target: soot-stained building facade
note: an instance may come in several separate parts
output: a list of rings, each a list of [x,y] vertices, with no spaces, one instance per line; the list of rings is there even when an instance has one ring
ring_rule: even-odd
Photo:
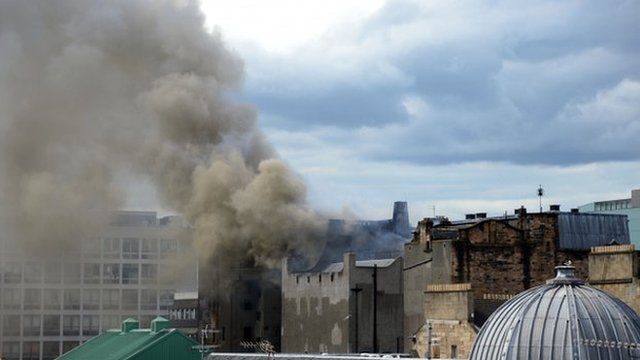
[[[329,221],[326,236],[326,241],[320,254],[316,254],[312,264],[298,257],[288,259],[288,268],[271,270],[254,267],[234,268],[228,273],[223,287],[212,284],[202,284],[202,288],[214,289],[201,301],[209,306],[208,316],[204,316],[204,322],[214,329],[217,351],[247,351],[246,343],[265,340],[272,344],[276,351],[291,351],[281,336],[286,320],[290,325],[293,318],[285,311],[281,309],[284,304],[283,296],[291,296],[292,287],[288,288],[281,282],[287,272],[305,273],[314,279],[322,278],[336,281],[339,271],[329,275],[322,275],[338,263],[342,263],[344,253],[352,253],[357,260],[392,259],[401,256],[403,244],[411,238],[407,202],[394,202],[392,218],[383,220],[349,220],[335,219]],[[319,346],[312,346],[309,351],[318,352]],[[401,277],[393,280],[397,285]],[[302,291],[302,286],[295,291]],[[308,295],[299,293],[303,297]]]
[[[391,219],[374,221],[362,220],[349,221],[341,220],[329,220],[326,244],[316,263],[305,267],[294,259],[288,259],[282,269],[282,352],[324,352],[339,353],[362,352],[401,352],[404,348],[403,336],[402,253],[403,244],[410,240],[412,231],[409,222],[407,202],[395,202]]]
[[[531,287],[544,283],[549,276],[549,266],[571,261],[580,277],[586,278],[589,270],[588,258],[591,247],[605,245],[610,243],[629,244],[629,238],[626,217],[622,215],[586,214],[575,212],[562,212],[554,205],[548,212],[529,213],[523,208],[515,210],[515,215],[496,218],[487,218],[483,215],[470,217],[463,221],[450,222],[446,219],[427,219],[420,221],[413,240],[405,245],[404,281],[405,285],[405,330],[409,347],[420,337],[428,336],[425,324],[432,322],[441,322],[447,319],[435,318],[424,309],[433,308],[428,305],[430,292],[425,290],[429,285],[450,284],[467,284],[473,306],[468,317],[469,322],[479,327],[498,306],[515,295]],[[449,356],[448,352],[461,349],[460,344],[452,344],[441,352],[444,357]],[[445,288],[441,292],[450,291]]]
[[[324,268],[311,271],[291,271],[284,262],[282,274],[282,352],[333,353],[376,352],[402,352],[402,320],[402,258],[366,260],[356,260],[356,254],[346,252],[342,262],[329,264]]]

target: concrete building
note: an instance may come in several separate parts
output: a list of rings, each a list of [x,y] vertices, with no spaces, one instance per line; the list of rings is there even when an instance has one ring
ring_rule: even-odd
[[[428,313],[429,309],[437,309],[428,301],[435,301],[432,292],[423,290],[449,284],[467,284],[472,298],[473,309],[467,317],[470,324],[481,326],[497,307],[520,292],[545,282],[549,275],[549,264],[563,263],[570,260],[576,266],[579,276],[585,278],[588,274],[588,257],[591,247],[605,245],[614,239],[621,244],[629,244],[628,230],[625,215],[587,214],[575,212],[560,212],[558,206],[553,206],[548,212],[528,213],[522,208],[516,210],[515,215],[492,218],[474,216],[462,221],[451,222],[445,219],[425,219],[419,223],[413,240],[405,245],[404,281],[406,285],[404,297],[405,311],[405,334],[409,335],[407,341],[411,340],[410,335],[415,333],[418,342],[427,335],[427,323],[437,321],[461,322],[462,326],[449,328],[446,337],[467,338],[471,329],[464,321],[464,317],[457,312],[452,319],[443,319],[443,313]],[[454,345],[458,356],[466,351],[461,343],[441,347],[442,353],[451,353]],[[445,285],[440,291],[446,297],[459,296]],[[424,304],[421,314],[419,304]]]
[[[317,269],[312,272],[300,272],[290,271],[285,261],[282,272],[282,352],[333,353],[383,352],[402,352],[403,317],[402,312],[402,258],[357,261],[354,253],[346,253],[342,262],[330,264],[322,269]]]
[[[125,318],[138,318],[142,326],[148,327],[152,319],[160,315],[168,317],[176,291],[193,291],[197,286],[197,264],[190,251],[190,234],[177,217],[158,218],[155,212],[136,212],[115,212],[110,226],[101,234],[81,242],[79,246],[60,258],[36,258],[26,253],[12,238],[0,236],[0,356],[4,359],[53,359],[103,331],[118,327]]]
[[[631,197],[624,199],[607,200],[599,201],[583,205],[579,207],[579,212],[589,212],[627,215],[629,223],[629,231],[631,243],[640,248],[640,189],[631,190]]]

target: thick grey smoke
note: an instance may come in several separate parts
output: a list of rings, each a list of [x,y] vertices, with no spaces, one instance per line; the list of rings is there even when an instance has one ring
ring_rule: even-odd
[[[120,180],[132,175],[150,179],[163,205],[183,215],[193,227],[199,255],[214,255],[217,261],[241,261],[262,265],[273,265],[287,252],[307,246],[321,233],[324,221],[305,205],[305,187],[301,180],[280,160],[257,126],[254,108],[228,100],[229,93],[238,89],[243,77],[243,63],[223,43],[219,34],[205,32],[197,3],[190,1],[147,0],[81,1],[68,0],[9,0],[0,2],[0,185],[2,196],[0,207],[5,229],[32,248],[55,249],[95,231],[108,212],[122,206],[127,185]]]

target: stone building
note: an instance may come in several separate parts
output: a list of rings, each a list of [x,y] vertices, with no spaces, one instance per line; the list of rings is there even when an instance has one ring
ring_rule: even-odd
[[[448,284],[428,285],[426,289],[426,300],[424,304],[424,314],[428,314],[428,318],[424,320],[425,325],[420,332],[412,336],[414,355],[423,358],[431,354],[432,358],[467,358],[478,330],[473,321],[474,301],[470,283],[462,284]]]
[[[489,219],[483,214],[470,217],[464,221],[450,222],[445,219],[425,219],[418,224],[413,241],[405,245],[405,256],[404,281],[407,286],[405,290],[405,334],[419,334],[424,337],[426,319],[432,319],[431,313],[418,312],[417,304],[430,301],[429,293],[423,291],[428,285],[443,284],[468,284],[473,300],[473,310],[469,315],[471,322],[479,327],[498,306],[518,293],[545,282],[549,275],[549,265],[570,261],[576,266],[579,276],[586,277],[588,273],[588,255],[591,247],[608,244],[613,240],[622,244],[629,244],[628,230],[625,215],[586,214],[575,212],[560,212],[558,207],[554,206],[548,212],[528,213],[522,208],[516,210],[515,215]],[[427,303],[424,309],[434,308]],[[450,336],[454,336],[455,329],[451,329]]]
[[[498,308],[482,327],[473,345],[469,360],[519,359],[578,360],[605,360],[636,359],[640,357],[640,316],[626,304],[616,297],[590,286],[575,276],[575,268],[569,265],[555,267],[558,275],[544,284],[522,292]]]
[[[282,272],[282,352],[312,353],[402,352],[403,317],[402,310],[402,258],[357,261],[354,253],[346,253],[342,262],[329,264],[325,267],[311,272],[298,272],[289,270],[285,261]]]
[[[640,313],[640,271],[639,266],[640,252],[635,250],[635,246],[631,244],[620,245],[598,246],[592,248],[589,257],[589,273],[588,280],[589,284],[614,295],[633,308],[635,311]]]

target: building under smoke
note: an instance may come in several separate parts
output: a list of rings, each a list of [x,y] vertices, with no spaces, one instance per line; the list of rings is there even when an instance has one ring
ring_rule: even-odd
[[[197,263],[191,249],[189,229],[184,227],[180,218],[172,217],[158,218],[156,212],[119,212],[114,214],[111,223],[102,233],[80,242],[63,256],[33,256],[14,238],[0,235],[0,353],[3,359],[52,359],[105,330],[119,327],[125,318],[139,319],[142,327],[148,327],[152,319],[159,315],[168,317],[176,291],[196,291]]]
[[[329,221],[325,245],[315,265],[306,267],[293,259],[290,266],[290,270],[307,270],[311,271],[324,268],[330,264],[342,261],[343,255],[348,252],[353,253],[357,260],[364,260],[390,258],[402,256],[403,246],[411,237],[412,231],[409,221],[408,206],[406,202],[399,201],[394,203],[393,211],[391,219],[381,220],[353,220],[333,219]]]
[[[316,263],[306,267],[294,258],[288,259],[282,270],[282,350],[289,352],[330,352],[335,353],[362,352],[399,352],[403,350],[402,331],[402,247],[411,237],[407,202],[395,202],[391,219],[375,221],[359,220],[351,221],[330,219],[324,248]]]

